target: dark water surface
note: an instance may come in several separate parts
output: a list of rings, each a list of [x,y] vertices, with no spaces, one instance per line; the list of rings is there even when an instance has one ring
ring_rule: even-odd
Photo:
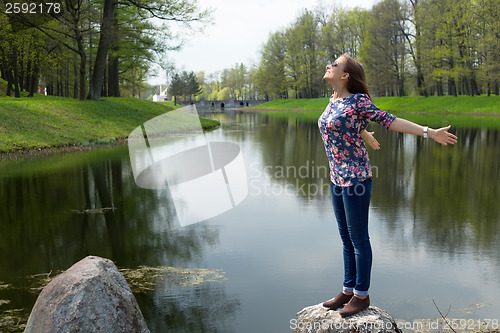
[[[203,222],[180,228],[167,190],[143,190],[135,184],[126,146],[12,161],[0,161],[0,316],[7,317],[14,308],[29,314],[38,292],[30,292],[32,275],[63,270],[89,254],[110,258],[121,268],[168,266],[222,270],[225,279],[211,280],[194,285],[173,288],[163,280],[151,291],[135,293],[151,332],[288,332],[291,320],[302,307],[319,303],[337,294],[343,284],[341,245],[331,207],[326,155],[316,124],[289,119],[281,120],[262,114],[227,112],[206,115],[222,120],[223,127],[206,135],[208,140],[233,142],[241,147],[248,178],[248,196],[241,204],[227,212]],[[374,257],[370,296],[373,304],[388,311],[393,317],[407,320],[439,318],[433,299],[444,313],[451,307],[448,317],[474,319],[499,319],[500,315],[500,132],[494,129],[461,127],[453,129],[459,138],[458,145],[446,147],[408,135],[388,132],[373,124],[381,151],[369,150],[374,172],[373,194],[370,215],[370,228]]]

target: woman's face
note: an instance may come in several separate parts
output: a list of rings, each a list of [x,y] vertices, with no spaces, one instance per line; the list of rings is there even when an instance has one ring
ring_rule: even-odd
[[[344,57],[340,57],[332,63],[327,65],[325,74],[323,78],[328,81],[332,82],[343,79],[342,78],[342,77],[345,73],[343,69],[345,64],[346,60]]]

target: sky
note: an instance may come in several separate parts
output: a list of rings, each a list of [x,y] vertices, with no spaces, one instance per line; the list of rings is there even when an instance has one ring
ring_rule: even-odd
[[[378,0],[351,0],[347,1],[331,0],[197,0],[200,8],[213,10],[214,24],[206,27],[203,33],[195,37],[191,37],[180,51],[170,52],[169,57],[174,63],[177,69],[196,72],[203,71],[207,74],[214,73],[241,63],[250,66],[259,62],[259,53],[271,34],[293,23],[305,8],[312,10],[320,3],[327,6],[358,7],[370,9]],[[162,84],[165,80],[162,74],[158,78],[148,80],[152,84]]]

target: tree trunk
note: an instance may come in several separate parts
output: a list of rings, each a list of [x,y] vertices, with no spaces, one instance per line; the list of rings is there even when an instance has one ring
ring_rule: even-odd
[[[20,98],[19,81],[18,65],[17,52],[17,46],[14,44],[12,44],[11,52],[11,66],[13,70],[13,80],[15,96],[16,98]]]
[[[79,79],[80,82],[79,87],[80,91],[79,94],[79,98],[80,100],[84,100],[86,95],[86,63],[87,59],[85,51],[83,44],[83,37],[78,29],[74,29],[75,35],[75,39],[77,43],[78,52],[80,56]],[[75,67],[76,65],[76,57],[75,59]]]
[[[96,100],[100,99],[104,76],[104,72],[106,68],[106,60],[110,42],[111,30],[114,8],[115,4],[114,0],[105,0],[104,4],[103,17],[101,24],[99,42],[93,71],[92,80],[89,91],[88,99]]]
[[[65,75],[64,79],[65,89],[65,97],[69,97],[69,66],[69,62],[66,62],[65,65]]]
[[[107,82],[108,81],[107,74],[107,62],[105,62],[105,67],[102,86],[101,91],[101,96],[106,97],[110,95],[108,95]]]
[[[118,56],[113,55],[109,58],[108,69],[108,90],[109,96],[120,97],[119,82],[119,66]],[[114,55],[116,51],[117,53],[118,46],[117,44],[116,49],[114,46],[113,49],[113,53]]]
[[[55,80],[56,84],[56,90],[55,95],[57,96],[61,96],[60,84],[59,75],[58,75],[57,76]],[[57,74],[60,74],[59,73],[59,71],[57,71]]]
[[[25,90],[25,86],[24,83],[25,79],[24,77],[25,75],[23,57],[23,48],[21,48],[21,51],[17,50],[17,54],[18,58],[20,56],[18,59],[17,68],[18,66],[18,80],[19,90],[21,91]]]
[[[457,96],[457,91],[456,87],[455,80],[454,78],[449,78],[448,81],[448,95]]]
[[[62,66],[59,72],[59,79],[58,79],[60,87],[60,96],[63,97],[65,96],[64,87],[63,69],[63,67]]]
[[[4,63],[4,54],[3,50],[0,49],[0,78],[4,80],[7,80],[6,71]]]
[[[74,73],[73,92],[73,98],[78,98],[78,92],[79,88],[78,81],[78,77],[77,60],[77,56],[75,52],[73,55],[73,69]]]
[[[113,17],[112,26],[112,39],[113,41],[110,46],[111,52],[108,56],[108,92],[109,96],[120,97],[119,82],[119,61],[118,57],[119,47],[119,43],[117,42],[117,38],[118,24],[116,12],[115,12]]]
[[[38,91],[39,75],[39,66],[38,61],[40,60],[36,57],[32,63],[32,68],[29,83],[29,97],[33,97],[36,92]]]
[[[478,86],[475,78],[473,76],[471,79],[471,92],[473,96],[476,95],[480,95]]]
[[[12,92],[12,81],[13,83],[12,71],[9,65],[6,70],[7,81],[7,85],[6,96],[11,96]]]
[[[80,55],[80,67],[79,71],[80,79],[80,100],[84,100],[85,99],[86,91],[85,79],[86,71],[86,54],[84,53]]]
[[[443,88],[442,81],[436,81],[436,90],[437,96],[443,96]]]
[[[31,86],[30,84],[32,76],[33,66],[33,61],[31,57],[29,57],[26,66],[26,70],[25,74],[22,79],[24,80],[24,82],[23,86],[26,91],[30,90]]]
[[[417,85],[418,95],[427,97],[428,96],[428,92],[426,87],[425,86],[424,75],[423,75],[421,67],[417,67]]]

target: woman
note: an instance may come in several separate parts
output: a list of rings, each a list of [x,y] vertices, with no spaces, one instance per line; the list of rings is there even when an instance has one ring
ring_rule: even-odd
[[[331,174],[331,192],[334,211],[343,245],[344,269],[344,277],[343,290],[334,298],[324,302],[323,306],[334,309],[344,306],[339,312],[342,317],[350,316],[368,307],[370,303],[368,293],[372,261],[372,253],[368,231],[368,215],[372,184],[372,172],[366,148],[361,136],[374,148],[378,149],[378,143],[366,130],[369,121],[376,121],[389,130],[407,133],[430,138],[443,145],[457,143],[457,137],[447,131],[451,126],[435,129],[424,127],[400,118],[379,109],[372,103],[362,65],[345,53],[332,64],[327,66],[324,78],[332,87],[334,92],[327,107],[318,122],[329,162]]]

